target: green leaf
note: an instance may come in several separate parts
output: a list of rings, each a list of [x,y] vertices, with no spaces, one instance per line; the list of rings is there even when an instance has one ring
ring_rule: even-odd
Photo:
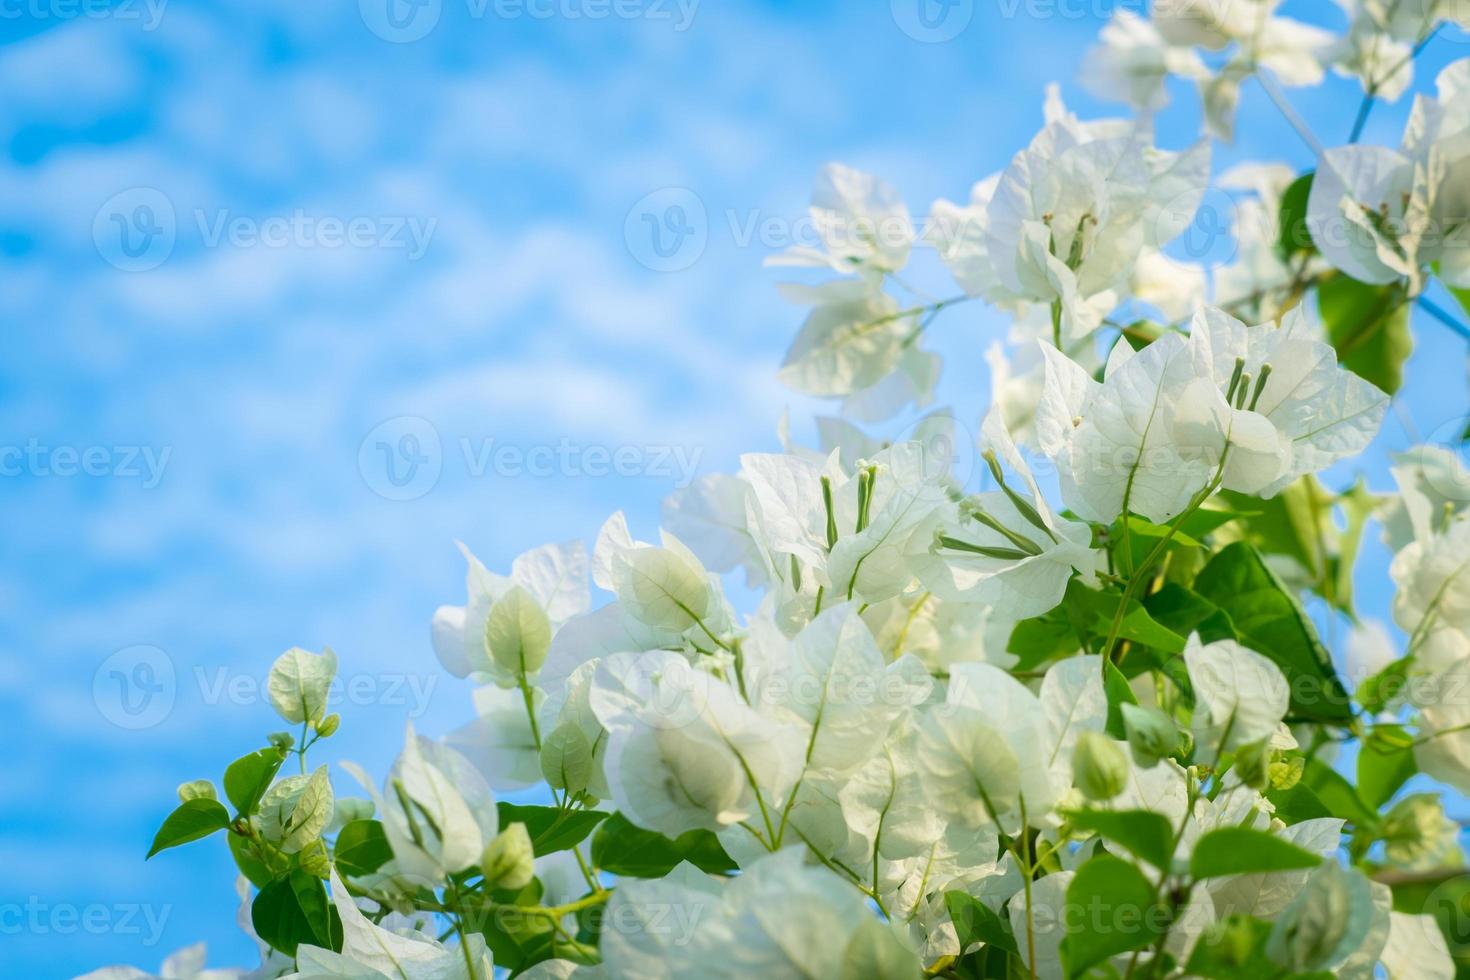
[[[1404,364],[1414,349],[1410,325],[1410,305],[1403,284],[1373,285],[1359,282],[1339,273],[1322,282],[1318,288],[1318,303],[1322,321],[1341,364],[1391,396],[1402,386]]]
[[[163,850],[204,838],[230,825],[230,815],[223,805],[214,799],[196,798],[180,804],[165,820],[157,833],[147,854],[147,859]]]
[[[1280,202],[1277,250],[1279,255],[1288,259],[1301,253],[1317,251],[1306,222],[1308,204],[1314,173],[1310,171],[1301,175],[1284,191]]]
[[[1271,789],[1264,794],[1275,807],[1275,816],[1288,825],[1293,825],[1309,819],[1329,818],[1334,815],[1316,795],[1310,787],[1302,782],[1298,782],[1288,789],[1282,790]]]
[[[1133,864],[1111,855],[1100,855],[1085,862],[1078,870],[1066,891],[1065,926],[1067,934],[1061,945],[1061,955],[1068,977],[1082,977],[1090,967],[1118,954],[1147,947],[1158,937],[1164,919],[1155,908],[1155,889]]]
[[[224,774],[223,783],[226,796],[235,807],[238,814],[244,816],[251,815],[259,801],[271,784],[286,757],[285,753],[274,747],[267,747],[242,757],[231,763]]]
[[[974,943],[979,942],[1002,949],[1011,953],[1019,953],[1017,943],[1008,923],[973,896],[963,891],[953,890],[945,893],[945,903],[955,926],[961,949],[965,948]]]
[[[382,822],[370,819],[359,819],[347,823],[338,835],[334,845],[334,863],[343,874],[352,877],[359,877],[374,873],[393,856]]]
[[[1457,288],[1446,285],[1447,290],[1456,298],[1467,314],[1470,314],[1470,288],[1464,289]]]
[[[1225,612],[1234,626],[1242,644],[1274,661],[1282,671],[1291,689],[1291,714],[1311,720],[1343,723],[1352,720],[1350,700],[1312,626],[1295,597],[1290,594],[1252,546],[1240,541],[1221,550],[1197,576],[1194,590]]]
[[[1173,829],[1168,819],[1161,814],[1143,810],[1100,810],[1087,809],[1068,813],[1068,820],[1074,827],[1101,835],[1104,839],[1117,844],[1160,870],[1169,871],[1172,865]]]
[[[1083,645],[1064,610],[1058,609],[1039,617],[1020,621],[1015,627],[1007,643],[1007,652],[1014,654],[1018,659],[1014,669],[1024,671],[1033,670],[1050,661],[1074,655]]]
[[[1394,661],[1382,670],[1364,680],[1359,686],[1356,693],[1357,699],[1367,713],[1376,714],[1384,710],[1397,698],[1403,694],[1410,669],[1416,661],[1412,654]]]
[[[1174,544],[1189,548],[1198,548],[1203,546],[1201,542],[1188,535],[1181,527],[1171,535],[1169,527],[1152,523],[1143,518],[1130,514],[1127,519],[1128,529],[1131,536],[1139,536],[1159,540],[1167,538]]]
[[[1371,738],[1361,742],[1357,765],[1358,794],[1366,807],[1376,810],[1384,804],[1418,771],[1411,740],[1406,744],[1395,744],[1384,738]]]
[[[340,918],[328,899],[322,881],[303,870],[297,868],[288,875],[270,882],[257,894],[251,909],[252,924],[258,936],[286,956],[295,957],[299,945],[306,944],[339,951],[342,944],[342,928]]]
[[[1196,880],[1239,874],[1261,873],[1312,868],[1323,862],[1321,857],[1271,834],[1242,827],[1226,827],[1207,832],[1196,844],[1190,860],[1190,872]]]
[[[1073,623],[1099,641],[1105,640],[1111,629],[1111,625],[1122,598],[1122,591],[1112,588],[1101,591],[1088,588],[1074,578],[1068,587],[1064,599],[1073,615]],[[1118,634],[1120,638],[1170,653],[1183,652],[1185,639],[1155,621],[1144,606],[1136,600],[1130,599],[1121,622]]]
[[[1307,759],[1301,781],[1329,811],[1330,815],[1356,824],[1360,827],[1371,825],[1377,822],[1378,816],[1375,810],[1367,806],[1347,779],[1317,758]]]
[[[503,829],[516,822],[524,823],[531,838],[534,851],[537,857],[571,848],[585,839],[598,824],[610,816],[607,812],[594,810],[563,810],[555,807],[520,805],[501,802],[496,804],[499,815],[499,826]]]
[[[610,873],[630,877],[661,878],[684,860],[710,874],[727,874],[737,870],[737,865],[726,853],[714,834],[706,830],[690,830],[674,840],[656,832],[636,827],[620,813],[614,813],[599,825],[592,839],[591,855],[594,866]]]
[[[1371,493],[1367,488],[1365,480],[1360,476],[1352,488],[1337,497],[1336,504],[1346,518],[1346,527],[1336,534],[1337,554],[1329,557],[1328,564],[1332,594],[1325,597],[1349,616],[1355,616],[1353,573],[1368,521],[1378,510],[1385,498]]]
[[[1170,582],[1144,600],[1145,607],[1155,620],[1178,635],[1186,636],[1198,631],[1205,643],[1219,639],[1237,639],[1234,628],[1229,619],[1218,607],[1189,588]]]

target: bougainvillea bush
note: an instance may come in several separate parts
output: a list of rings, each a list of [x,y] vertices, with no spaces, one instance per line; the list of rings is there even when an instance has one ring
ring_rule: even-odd
[[[151,848],[228,846],[239,868],[243,924],[260,942],[259,977],[976,977],[1443,978],[1470,974],[1464,943],[1470,876],[1440,794],[1470,789],[1470,477],[1450,448],[1421,446],[1397,458],[1394,496],[1374,497],[1352,471],[1389,411],[1416,329],[1460,329],[1470,307],[1470,58],[1416,81],[1414,56],[1440,32],[1470,27],[1470,8],[1437,0],[1344,0],[1351,26],[1339,35],[1278,15],[1272,0],[1176,0],[1144,17],[1118,12],[1083,66],[1084,84],[1137,110],[1135,119],[1079,120],[1052,91],[1036,138],[960,203],[939,200],[918,226],[894,188],[839,164],[821,172],[811,212],[822,246],[793,249],[772,263],[827,270],[787,293],[809,309],[779,374],[795,390],[840,400],[841,417],[819,419],[820,445],[744,455],[738,473],[706,476],[667,500],[662,531],[645,541],[614,513],[591,547],[560,543],[487,565],[468,552],[467,598],[433,617],[433,645],[448,672],[472,682],[477,721],[439,742],[408,731],[400,758],[381,778],[341,761],[361,796],[336,797],[319,747],[343,722],[325,709],[337,657],[291,649],[273,665],[268,692],[290,730],[223,769],[222,780],[186,782]],[[1005,312],[1013,326],[991,356],[993,404],[975,430],[936,410],[894,443],[872,440],[861,425],[927,402],[941,368],[924,337],[939,314],[974,300]],[[1233,136],[1239,91],[1259,84],[1314,150],[1313,169],[1241,165],[1212,178],[1212,146]],[[1235,200],[1236,258],[1210,275],[1161,251],[1189,227],[1212,180]],[[1319,84],[1328,71],[1359,78],[1364,94],[1351,131],[1324,145],[1292,107],[1289,88]],[[1365,533],[1390,546],[1396,639],[1355,619],[1353,566]],[[1209,132],[1185,149],[1156,148],[1149,121],[1171,76],[1196,82]],[[916,247],[935,248],[958,288],[936,299],[906,285],[903,268]],[[1405,98],[1416,89],[1400,146],[1358,142],[1375,103]],[[165,964],[168,977],[248,975],[205,970],[197,947]],[[740,611],[726,599],[722,576],[741,575],[763,598]],[[1348,639],[1330,656],[1323,622]]]

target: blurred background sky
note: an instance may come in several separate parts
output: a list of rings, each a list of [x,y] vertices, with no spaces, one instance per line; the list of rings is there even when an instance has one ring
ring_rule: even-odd
[[[1072,74],[1113,5],[1105,0],[914,0],[784,4],[722,0],[398,0],[216,4],[155,0],[0,0],[0,464],[0,715],[7,751],[0,777],[0,974],[55,978],[120,961],[154,970],[170,949],[207,939],[213,965],[254,965],[255,949],[234,928],[233,868],[221,841],[142,858],[181,781],[219,774],[280,724],[259,691],[272,658],[291,645],[336,649],[347,684],[341,733],[312,753],[317,763],[352,758],[381,773],[401,745],[404,718],[437,735],[469,718],[469,689],[440,670],[427,640],[434,607],[464,601],[460,538],[496,570],[539,542],[591,536],[617,507],[648,537],[663,497],[690,474],[734,470],[739,452],[775,449],[778,415],[789,406],[801,437],[816,406],[779,388],[773,374],[801,316],[778,298],[762,259],[790,242],[759,230],[801,218],[817,168],[832,158],[880,173],[900,188],[918,219],[936,196],[964,199],[972,182],[1002,167],[1040,126],[1044,84],[1056,78],[1084,116],[1117,111],[1083,97]],[[1465,416],[1464,344],[1425,321],[1402,402],[1366,463],[1374,489],[1389,489],[1386,455]],[[974,304],[944,314],[929,332],[948,362],[939,397],[972,425],[989,399],[982,352],[1005,324]],[[1247,87],[1239,143],[1217,155],[1216,170],[1249,156],[1307,167],[1311,158],[1254,85]],[[1358,103],[1354,85],[1337,80],[1292,98],[1329,145],[1343,139]],[[1199,131],[1196,98],[1181,92],[1159,120],[1160,143],[1177,149]],[[1359,573],[1368,612],[1386,618],[1386,554],[1374,538]],[[1419,83],[1470,46],[1451,33],[1425,52]],[[1395,144],[1408,101],[1375,114],[1367,136]],[[1286,12],[1338,27],[1336,7],[1309,1]],[[932,255],[922,255],[913,278],[948,293]]]

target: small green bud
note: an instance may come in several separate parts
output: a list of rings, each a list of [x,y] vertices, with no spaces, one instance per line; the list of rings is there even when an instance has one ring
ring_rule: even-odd
[[[1077,741],[1073,754],[1074,780],[1077,787],[1085,796],[1094,801],[1103,801],[1113,799],[1126,788],[1129,772],[1128,758],[1118,743],[1099,732],[1085,730]]]
[[[1270,763],[1269,770],[1269,777],[1270,787],[1274,790],[1289,790],[1300,782],[1304,771],[1305,759],[1299,756],[1279,759]]]
[[[331,858],[324,842],[320,839],[316,839],[301,850],[299,857],[300,867],[308,873],[318,878],[327,879],[330,875],[332,864]]]
[[[1257,742],[1239,746],[1235,751],[1234,771],[1244,784],[1256,790],[1264,790],[1270,782],[1270,770],[1271,752],[1267,739]]]
[[[217,800],[217,794],[212,782],[206,779],[201,779],[180,784],[177,789],[177,793],[181,802],[187,802],[194,799],[202,799]]]
[[[282,731],[271,733],[267,738],[270,745],[283,753],[289,752],[295,746],[295,737],[289,732]]]
[[[516,890],[527,886],[534,877],[534,854],[530,837],[524,824],[518,822],[512,824],[496,836],[485,849],[481,865],[487,886],[496,889]]]
[[[1163,712],[1156,708],[1124,703],[1120,707],[1128,743],[1135,762],[1142,768],[1153,768],[1160,759],[1173,755],[1180,748],[1180,729]]]
[[[323,718],[314,725],[318,736],[324,738],[329,737],[337,731],[340,725],[340,715],[337,713],[332,713]]]

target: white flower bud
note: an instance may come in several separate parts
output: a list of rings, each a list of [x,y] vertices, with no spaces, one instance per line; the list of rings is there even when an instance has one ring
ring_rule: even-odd
[[[488,887],[497,889],[516,890],[527,886],[534,877],[534,852],[529,835],[524,824],[518,822],[512,824],[494,838],[486,848],[480,865]]]
[[[1327,859],[1311,876],[1298,894],[1277,919],[1266,944],[1266,954],[1273,962],[1293,972],[1303,973],[1328,970],[1338,965],[1360,945],[1371,926],[1374,912],[1370,883],[1358,871],[1345,869],[1333,859]]]
[[[208,799],[213,800],[217,799],[216,791],[211,781],[205,779],[201,779],[180,784],[177,789],[178,796],[182,803],[194,799]]]
[[[1180,748],[1180,730],[1160,709],[1125,703],[1120,706],[1127,739],[1135,762],[1142,768],[1152,768],[1161,759],[1172,755]]]
[[[1085,730],[1078,739],[1073,754],[1074,781],[1078,789],[1091,800],[1102,801],[1114,798],[1126,788],[1129,771],[1129,763],[1126,755],[1118,743],[1099,732]]]

